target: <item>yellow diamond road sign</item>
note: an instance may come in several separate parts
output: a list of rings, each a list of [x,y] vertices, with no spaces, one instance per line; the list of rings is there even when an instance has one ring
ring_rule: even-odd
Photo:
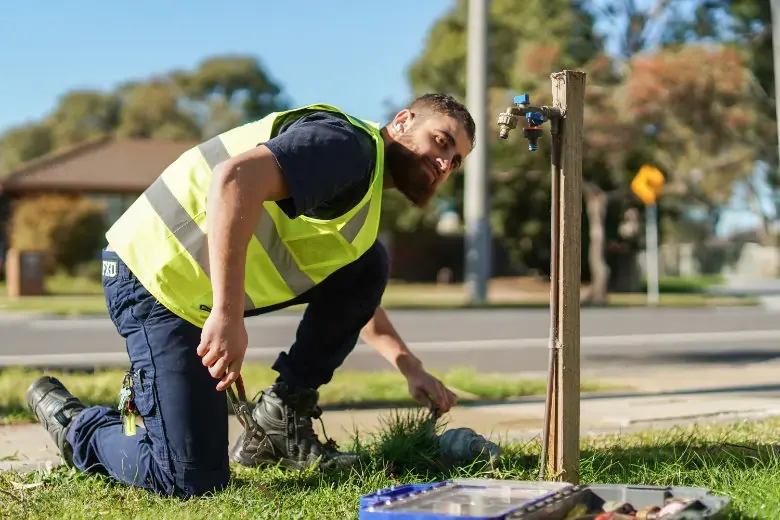
[[[656,200],[662,189],[665,182],[663,174],[655,167],[648,165],[643,165],[632,181],[631,186],[632,191],[647,205],[655,204]]]

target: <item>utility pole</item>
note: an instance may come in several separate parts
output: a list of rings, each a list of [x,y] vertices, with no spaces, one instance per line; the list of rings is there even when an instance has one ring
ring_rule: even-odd
[[[778,129],[778,146],[780,151],[780,0],[771,0],[772,39],[773,47],[774,81],[776,117]]]
[[[489,166],[487,97],[488,54],[487,37],[488,6],[489,0],[469,0],[468,24],[467,83],[467,106],[475,122],[476,130],[476,145],[465,161],[465,181],[464,202],[465,224],[465,280],[470,304],[482,304],[486,302],[488,281],[491,273],[491,237],[488,212],[488,174]]]
[[[646,212],[645,216],[646,224],[646,257],[647,279],[647,302],[649,306],[657,306],[659,302],[659,257],[658,234],[658,219],[657,204],[653,203],[646,206]]]
[[[665,178],[661,171],[649,164],[644,164],[632,180],[631,189],[645,205],[646,247],[645,247],[647,282],[647,302],[649,306],[656,306],[659,302],[659,257],[658,234],[658,199],[662,192],[665,182]]]

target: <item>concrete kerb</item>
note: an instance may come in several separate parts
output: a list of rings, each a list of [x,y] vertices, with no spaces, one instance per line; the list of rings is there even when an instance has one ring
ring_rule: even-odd
[[[0,461],[0,472],[11,472],[23,475],[28,473],[41,471],[46,472],[60,466],[62,463],[59,457],[56,459],[52,459],[33,461]]]

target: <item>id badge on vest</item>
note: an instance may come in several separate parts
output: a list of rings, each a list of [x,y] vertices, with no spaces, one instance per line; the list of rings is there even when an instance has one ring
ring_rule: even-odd
[[[115,260],[102,260],[102,274],[103,278],[115,278],[118,273],[118,262]]]

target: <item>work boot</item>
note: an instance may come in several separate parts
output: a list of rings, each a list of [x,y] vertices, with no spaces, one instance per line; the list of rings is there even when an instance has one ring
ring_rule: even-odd
[[[55,442],[66,465],[72,465],[73,455],[72,448],[66,440],[66,435],[74,420],[86,407],[79,399],[72,395],[58,379],[50,376],[43,376],[31,384],[26,393],[26,401],[29,410],[45,428]]]
[[[259,399],[252,412],[252,416],[262,431],[248,439],[245,430],[230,451],[231,460],[246,466],[273,465],[280,464],[287,468],[303,469],[318,462],[321,469],[348,466],[354,463],[358,458],[353,454],[338,452],[336,443],[329,438],[325,444],[320,441],[313,428],[312,419],[319,419],[322,412],[317,405],[318,394],[316,390],[308,389],[291,392],[284,383],[277,383],[262,392]]]

